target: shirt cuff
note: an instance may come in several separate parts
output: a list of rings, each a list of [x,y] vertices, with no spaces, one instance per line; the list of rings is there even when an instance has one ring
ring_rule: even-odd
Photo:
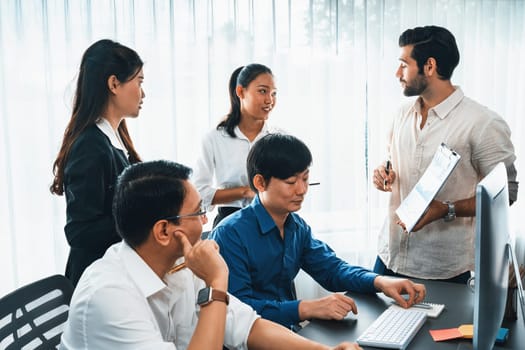
[[[299,323],[301,321],[299,317],[299,309],[298,311],[300,301],[302,300],[294,300],[282,304],[282,308],[283,314],[287,316],[286,317],[290,319],[291,323],[290,325]]]
[[[362,276],[364,284],[364,286],[366,290],[366,292],[373,293],[375,293],[380,292],[375,288],[374,284],[374,281],[377,276],[379,276],[380,275],[373,272],[367,272],[366,274]]]

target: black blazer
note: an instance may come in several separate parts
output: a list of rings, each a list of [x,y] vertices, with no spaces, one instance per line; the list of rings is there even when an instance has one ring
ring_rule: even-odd
[[[64,170],[64,186],[66,201],[66,210],[67,222],[65,228],[65,234],[68,242],[71,247],[67,263],[65,275],[76,285],[84,269],[98,258],[102,257],[108,247],[122,239],[117,233],[112,215],[112,202],[115,184],[118,176],[130,163],[123,151],[112,146],[110,139],[94,124],[87,128],[74,143],[67,158]]]

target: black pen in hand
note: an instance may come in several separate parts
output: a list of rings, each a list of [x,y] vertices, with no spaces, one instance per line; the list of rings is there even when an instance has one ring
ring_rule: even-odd
[[[386,175],[387,175],[388,177],[389,173],[391,167],[391,164],[390,160],[387,160],[385,170]],[[385,191],[387,188],[387,179],[384,179],[384,182],[383,185]]]

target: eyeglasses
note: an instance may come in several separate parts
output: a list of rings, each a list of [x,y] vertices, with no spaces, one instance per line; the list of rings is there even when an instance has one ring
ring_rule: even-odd
[[[198,212],[193,213],[189,214],[180,215],[165,217],[162,219],[170,221],[175,221],[183,218],[194,217],[201,217],[206,215],[206,210],[204,207],[200,207]]]

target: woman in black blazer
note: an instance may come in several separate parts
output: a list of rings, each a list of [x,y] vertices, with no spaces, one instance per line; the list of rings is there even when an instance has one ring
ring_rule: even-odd
[[[65,228],[65,232],[70,248],[65,275],[76,285],[83,271],[95,260],[101,257],[109,246],[121,240],[116,230],[112,214],[112,202],[114,186],[118,176],[126,166],[140,161],[140,157],[135,150],[126,126],[125,117],[137,117],[145,96],[141,86],[144,78],[142,60],[135,51],[116,42],[105,39],[94,43],[84,53],[81,61],[71,119],[66,127],[60,150],[53,165],[54,181],[50,188],[51,192],[58,195],[65,194],[67,222]]]

